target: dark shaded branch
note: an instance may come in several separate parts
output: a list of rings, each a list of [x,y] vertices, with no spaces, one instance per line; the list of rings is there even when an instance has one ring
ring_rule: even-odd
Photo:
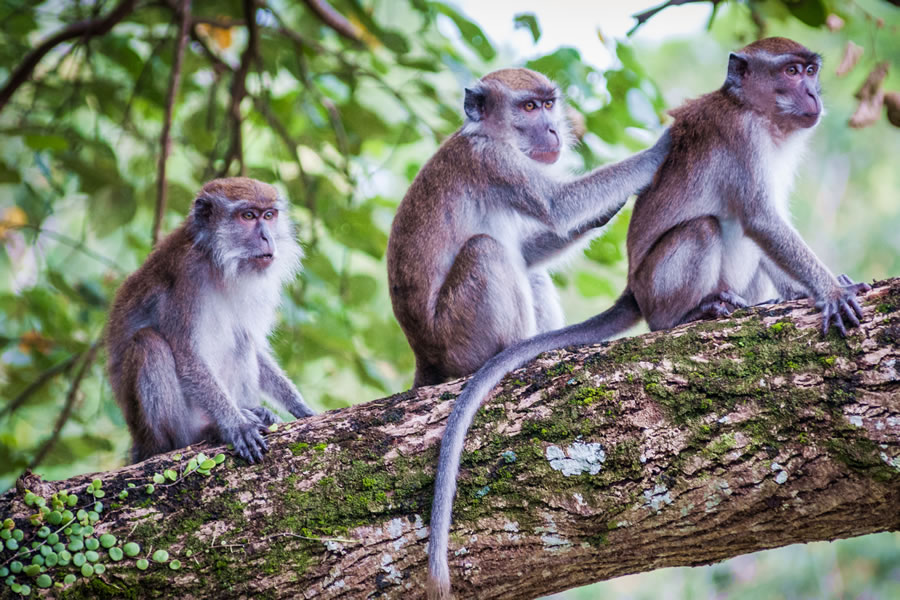
[[[179,88],[185,47],[187,43],[189,31],[191,4],[191,0],[182,0],[177,11],[179,28],[174,53],[172,70],[167,93],[164,120],[160,138],[160,154],[158,163],[157,192],[153,226],[152,231],[152,243],[154,247],[159,239],[162,222],[165,212],[167,200],[166,196],[167,192],[166,163],[171,150],[170,132],[174,113],[174,107]]]
[[[361,38],[359,30],[325,0],[304,0],[304,4],[326,25],[342,36],[356,43],[361,43]]]
[[[67,394],[64,406],[58,417],[51,435],[43,444],[28,466],[29,471],[40,464],[56,443],[64,426],[70,417],[82,382],[93,363],[101,343],[97,341],[92,344],[85,354],[82,363],[71,384]]]
[[[231,163],[236,160],[240,168],[240,175],[246,175],[246,169],[243,154],[242,129],[242,117],[239,106],[246,95],[246,78],[254,62],[259,62],[259,39],[258,26],[255,19],[256,5],[254,0],[244,0],[243,4],[248,33],[248,41],[245,49],[241,56],[241,61],[232,78],[231,97],[228,112],[231,130],[231,141],[218,176],[224,176],[228,173]]]
[[[134,10],[137,0],[122,0],[113,10],[104,17],[98,19],[82,21],[69,25],[38,44],[36,48],[27,54],[10,75],[7,81],[0,90],[0,112],[16,90],[29,79],[33,71],[45,55],[58,45],[68,40],[80,37],[91,37],[105,34]]]

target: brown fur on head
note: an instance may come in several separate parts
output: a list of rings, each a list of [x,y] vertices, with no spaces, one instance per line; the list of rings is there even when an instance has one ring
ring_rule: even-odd
[[[198,193],[198,197],[209,196],[213,195],[230,199],[234,201],[244,200],[260,206],[272,206],[277,202],[279,197],[277,189],[272,185],[247,177],[233,177],[216,179],[206,183]]]
[[[819,56],[802,45],[790,39],[781,37],[769,37],[754,42],[741,49],[739,53],[746,54],[754,54],[765,53],[776,56],[794,55],[805,59],[811,62]]]
[[[541,73],[525,68],[504,68],[489,73],[481,78],[481,82],[495,81],[500,83],[511,90],[518,91],[541,91],[549,95],[555,93],[556,89],[556,85]]]

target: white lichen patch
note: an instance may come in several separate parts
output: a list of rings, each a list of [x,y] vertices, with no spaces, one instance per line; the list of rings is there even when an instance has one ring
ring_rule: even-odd
[[[579,475],[586,472],[592,475],[599,473],[606,458],[606,454],[600,443],[585,443],[576,441],[564,451],[559,446],[549,446],[546,451],[546,456],[550,463],[551,468],[559,471],[565,476]]]
[[[417,514],[416,513],[414,521],[415,534],[416,538],[420,540],[428,537],[428,528],[424,524],[421,515]]]
[[[579,493],[574,493],[573,496],[577,506],[580,507],[586,506],[586,502],[584,500],[583,496]]]
[[[705,502],[705,506],[706,512],[710,512],[726,498],[732,494],[732,491],[728,482],[724,480],[715,480],[710,483],[709,487],[711,491]]]
[[[863,427],[863,419],[862,417],[857,415],[853,415],[848,418],[848,422],[849,421],[851,425],[853,425],[857,427]]]
[[[402,574],[393,563],[393,558],[388,554],[383,554],[381,561],[381,570],[386,573],[386,577],[384,579],[390,583],[399,584],[402,579]]]
[[[458,549],[458,550],[454,551],[454,556],[458,556],[467,555],[469,552],[467,548],[463,546]]]
[[[503,526],[504,531],[518,533],[519,531],[519,527],[518,522],[514,521],[507,521]]]
[[[885,452],[881,452],[880,455],[881,459],[889,466],[893,468],[900,473],[900,457],[890,458]]]
[[[573,546],[572,542],[556,535],[542,535],[541,538],[545,551],[557,553],[561,553],[569,551]]]
[[[673,500],[667,487],[662,484],[656,484],[653,489],[643,490],[644,502],[644,507],[649,508],[655,512],[659,512],[664,505],[672,504]]]
[[[772,471],[776,472],[775,481],[778,485],[783,484],[787,481],[789,475],[787,471],[778,462],[773,462],[771,466]]]

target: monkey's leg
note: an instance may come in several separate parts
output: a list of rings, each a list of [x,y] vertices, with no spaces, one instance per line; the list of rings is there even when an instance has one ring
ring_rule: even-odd
[[[739,308],[745,308],[749,306],[746,300],[730,291],[725,290],[708,295],[702,299],[697,307],[687,313],[682,319],[679,324],[686,323],[697,320],[710,319],[714,319],[729,315],[735,310]]]
[[[719,294],[728,291],[722,288],[720,279],[723,251],[721,228],[715,218],[708,217],[687,222],[673,228],[663,235],[633,274],[630,285],[643,314],[651,330],[667,329],[684,322],[687,317],[697,315],[696,311],[705,302],[711,306]],[[733,301],[739,302],[739,297],[729,297]]]
[[[165,339],[151,329],[145,328],[136,332],[126,360],[133,363],[133,369],[128,370],[136,374],[133,384],[134,403],[133,414],[129,421],[133,439],[132,461],[139,462],[157,454],[186,446],[195,441],[188,424],[193,422],[184,399],[176,372],[175,362],[171,349]]]
[[[547,271],[532,271],[529,275],[529,279],[532,289],[536,328],[536,334],[559,329],[564,326],[565,322],[564,316],[557,291]]]
[[[434,333],[436,344],[442,351],[443,356],[437,357],[433,366],[446,377],[456,377],[473,373],[495,354],[517,341],[534,335],[536,327],[530,283],[522,265],[514,264],[503,245],[488,235],[482,234],[472,237],[465,243],[456,257],[437,298],[434,320]]]

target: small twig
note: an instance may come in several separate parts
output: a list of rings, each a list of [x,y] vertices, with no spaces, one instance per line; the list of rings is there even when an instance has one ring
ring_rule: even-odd
[[[326,25],[342,36],[356,43],[361,43],[361,35],[357,27],[350,22],[341,14],[337,11],[325,0],[304,0],[304,4]]]
[[[40,235],[45,235],[74,249],[93,259],[118,273],[123,273],[121,266],[109,258],[98,253],[90,249],[83,243],[65,235],[42,227],[38,225],[13,223],[12,222],[0,221],[0,226],[10,229],[28,229],[33,230]]]
[[[77,353],[51,367],[40,374],[5,407],[0,412],[0,418],[12,413],[22,405],[39,389],[47,382],[55,376],[68,370],[84,353]]]
[[[191,4],[191,0],[182,0],[177,12],[178,16],[179,30],[174,53],[172,70],[167,93],[165,115],[160,140],[160,154],[158,166],[157,193],[152,235],[152,242],[155,247],[158,240],[165,211],[167,198],[166,162],[171,150],[170,130],[173,118],[175,100],[179,89],[184,51],[187,42],[189,31]]]
[[[237,160],[240,167],[240,175],[246,175],[246,169],[243,154],[243,148],[241,128],[242,120],[240,109],[241,102],[246,95],[246,78],[254,61],[258,61],[258,47],[259,39],[258,28],[255,18],[255,0],[244,0],[243,4],[247,24],[248,36],[247,46],[241,56],[241,62],[233,77],[231,89],[231,99],[228,112],[231,123],[231,141],[222,167],[219,172],[220,177],[226,175],[233,161]]]
[[[662,4],[631,16],[636,20],[636,24],[628,31],[626,35],[630,36],[641,26],[661,11],[672,6],[677,6],[695,3],[709,2],[715,6],[722,0],[668,0]]]
[[[133,11],[138,0],[122,0],[113,10],[104,17],[98,19],[81,21],[65,27],[40,43],[30,52],[26,55],[22,61],[13,71],[0,91],[0,112],[16,90],[28,80],[35,68],[46,54],[59,44],[71,39],[81,37],[90,37],[105,34],[115,25]]]
[[[63,409],[57,420],[51,435],[28,465],[27,469],[32,470],[38,466],[56,443],[61,433],[63,427],[70,417],[83,379],[93,362],[100,345],[99,341],[93,343],[87,352],[82,364],[70,386]]]

